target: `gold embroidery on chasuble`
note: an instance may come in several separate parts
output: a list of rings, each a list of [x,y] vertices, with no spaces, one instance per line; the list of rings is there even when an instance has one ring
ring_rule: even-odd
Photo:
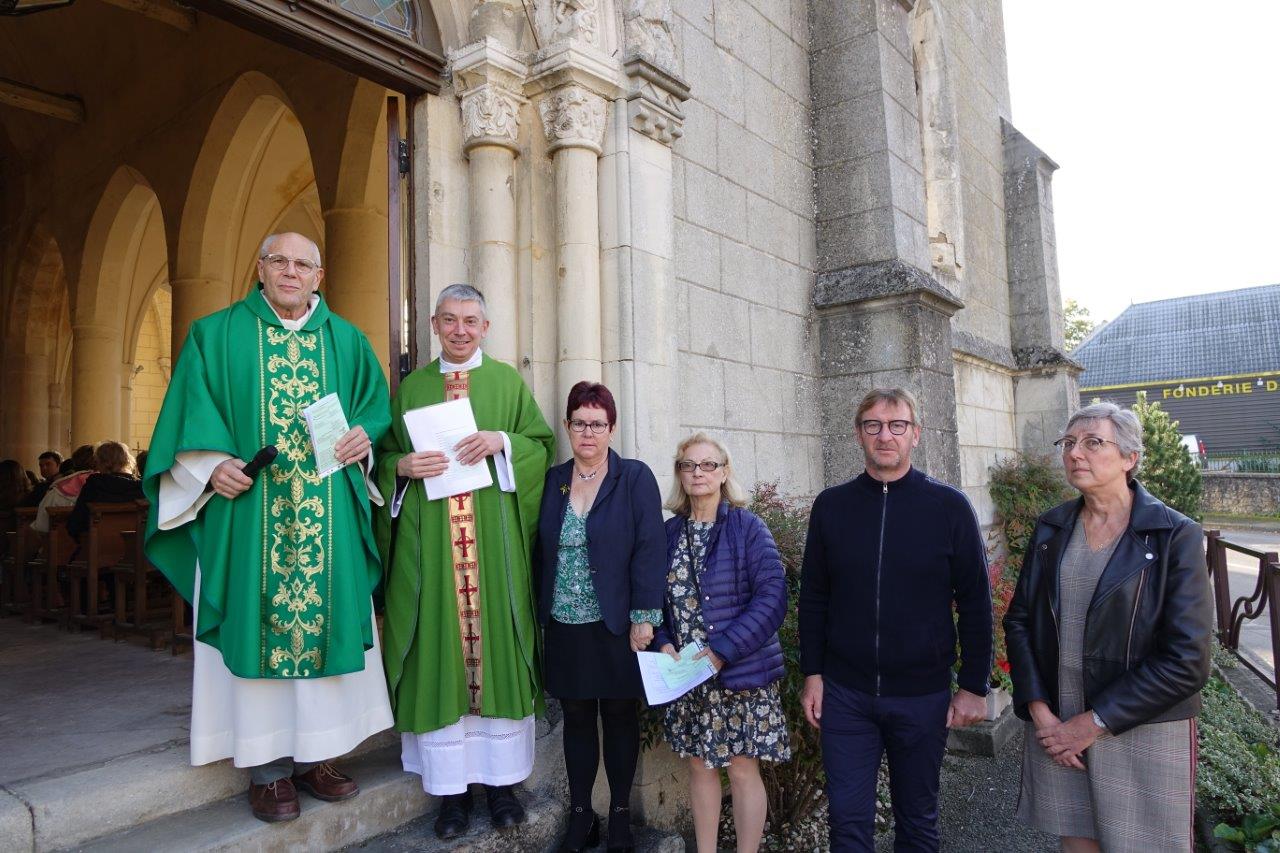
[[[315,470],[314,455],[302,410],[324,396],[327,380],[324,341],[320,333],[282,329],[259,321],[259,364],[263,382],[260,402],[262,443],[276,446],[280,454],[263,472],[263,539],[265,543],[261,595],[262,616],[260,669],[265,677],[295,678],[321,675],[328,652],[328,610],[331,597],[331,579],[326,555],[331,552],[333,532],[326,513],[332,502],[332,478],[320,478]]]
[[[450,531],[457,606],[465,676],[471,715],[481,714],[482,678],[482,640],[478,553],[473,494],[468,492],[448,497]],[[445,375],[445,400],[454,400],[469,397],[469,372],[453,372]]]

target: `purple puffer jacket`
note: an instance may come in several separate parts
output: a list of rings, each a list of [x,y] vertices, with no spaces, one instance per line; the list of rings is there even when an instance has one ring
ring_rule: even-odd
[[[721,502],[710,536],[705,568],[700,576],[701,607],[711,649],[725,662],[718,676],[725,689],[745,690],[763,687],[783,677],[784,660],[777,632],[784,619],[787,603],[785,574],[775,542],[765,523],[751,512]],[[686,517],[678,514],[666,522],[669,564],[673,558],[680,538],[684,536]],[[664,623],[656,632],[651,648],[656,650],[673,641],[669,626],[673,625],[669,600],[664,603]]]

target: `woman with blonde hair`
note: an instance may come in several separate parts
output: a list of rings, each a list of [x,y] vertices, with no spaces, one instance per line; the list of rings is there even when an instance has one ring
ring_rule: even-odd
[[[67,530],[77,541],[88,528],[89,518],[89,503],[128,503],[145,498],[137,474],[134,458],[127,446],[116,441],[104,441],[96,446],[94,453],[96,471],[87,478],[67,519]]]
[[[674,752],[689,760],[692,809],[698,853],[716,851],[721,798],[720,768],[728,769],[738,851],[758,851],[766,818],[767,802],[758,761],[788,761],[790,754],[786,723],[777,684],[785,669],[777,631],[784,619],[787,602],[785,574],[774,539],[762,520],[745,508],[748,496],[734,478],[729,452],[719,441],[699,431],[680,442],[675,455],[676,478],[667,506],[675,515],[666,523],[668,570],[663,620],[652,645],[673,656],[692,642],[702,646],[696,657],[709,659],[718,675],[670,703],[664,710],[664,733]]]

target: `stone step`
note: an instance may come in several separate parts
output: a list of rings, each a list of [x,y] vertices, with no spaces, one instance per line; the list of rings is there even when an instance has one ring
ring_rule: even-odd
[[[259,821],[250,812],[247,799],[247,785],[240,783],[234,795],[79,844],[69,845],[66,849],[104,853],[136,853],[140,851],[189,851],[199,853],[297,850],[316,851],[335,850],[385,833],[436,808],[432,799],[423,793],[418,777],[402,771],[399,746],[385,746],[342,761],[341,766],[361,783],[360,795],[341,803],[326,803],[301,793],[301,817],[291,822],[270,824]]]
[[[64,849],[232,797],[247,791],[248,772],[224,761],[198,767],[189,765],[189,743],[183,738],[159,746],[67,772],[10,783],[4,787],[28,812],[33,843],[22,846],[39,852]],[[397,748],[395,734],[388,731],[370,738],[354,750],[354,754]]]
[[[433,828],[435,809],[395,830],[347,848],[342,853],[498,853],[551,853],[558,850],[565,827],[567,809],[557,796],[554,800],[544,793],[538,797],[522,796],[529,819],[517,830],[493,830],[488,825],[482,796],[478,797],[470,831],[462,837],[445,842],[435,837]],[[678,834],[650,827],[635,827],[634,835],[636,853],[684,853],[686,847],[683,838]],[[597,851],[603,853],[607,840],[603,838]]]

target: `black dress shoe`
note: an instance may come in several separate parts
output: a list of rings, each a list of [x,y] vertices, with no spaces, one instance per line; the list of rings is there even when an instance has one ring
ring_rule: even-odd
[[[594,812],[581,806],[576,806],[571,809],[567,831],[558,853],[580,853],[585,850],[597,847],[600,840],[600,828],[599,819]],[[586,814],[590,814],[589,823]]]
[[[607,853],[634,853],[634,842],[630,822],[630,807],[614,806],[610,809]]]
[[[511,786],[491,786],[485,785],[491,821],[494,828],[500,829],[507,828],[523,823],[526,818],[525,810],[515,796]]]
[[[433,827],[436,835],[443,840],[449,840],[457,837],[465,833],[469,825],[470,814],[472,806],[471,793],[468,791],[461,794],[447,795],[442,798],[440,810]]]

